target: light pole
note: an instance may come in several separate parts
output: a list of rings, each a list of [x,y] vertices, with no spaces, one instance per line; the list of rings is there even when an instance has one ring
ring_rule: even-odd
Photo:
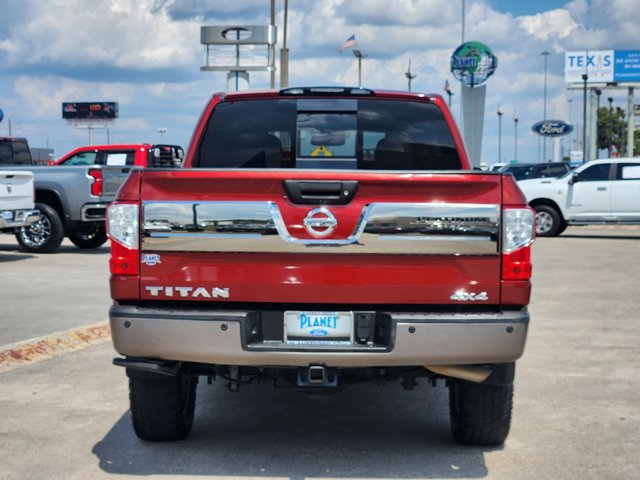
[[[411,69],[411,59],[409,59],[409,63],[407,72],[405,72],[405,75],[408,80],[408,91],[411,91],[412,81],[413,79],[417,77],[417,74],[412,74]]]
[[[157,130],[159,134],[160,132],[161,138],[162,140],[164,135],[167,131],[167,129],[163,127],[161,127]]]
[[[500,106],[498,105],[497,109],[498,121],[498,162],[502,162],[501,149],[501,125],[503,112],[500,110]]]
[[[514,113],[513,119],[514,123],[514,158],[517,164],[518,154],[518,119],[515,112]]]
[[[572,108],[573,99],[568,99],[567,102],[568,102],[569,114],[569,123],[573,125]],[[571,139],[572,134],[569,135],[570,150],[574,149],[573,148],[573,145]],[[575,138],[574,137],[573,142],[575,142]]]
[[[608,152],[608,156],[611,157],[612,149],[611,144],[612,146],[613,138],[614,138],[613,131],[613,119],[612,114],[613,110],[612,105],[613,101],[613,97],[609,97],[607,98],[609,105],[609,115],[607,124],[607,128],[609,132],[609,137],[611,141],[609,143],[608,148],[607,146]]]
[[[358,60],[358,87],[361,88],[362,86],[362,59],[367,57],[366,56],[366,55],[362,53],[360,49],[354,49],[353,51],[354,55]]]
[[[283,37],[283,46],[281,50],[280,57],[280,63],[281,67],[280,76],[280,87],[283,88],[288,87],[288,78],[289,56],[289,50],[287,47],[287,37],[288,15],[288,0],[284,0],[284,22],[283,26],[284,30]]]
[[[583,134],[582,138],[583,142],[583,163],[587,161],[587,152],[586,133],[587,127],[586,129],[587,109],[587,87],[588,73],[582,74],[583,86]]]
[[[547,117],[547,59],[550,54],[548,51],[544,51],[540,54],[544,56],[544,76],[543,99],[543,121],[546,121]],[[546,136],[543,140],[543,161],[545,162],[547,161],[546,154]]]
[[[465,43],[465,12],[466,8],[465,4],[465,0],[462,0],[461,11],[461,44]]]

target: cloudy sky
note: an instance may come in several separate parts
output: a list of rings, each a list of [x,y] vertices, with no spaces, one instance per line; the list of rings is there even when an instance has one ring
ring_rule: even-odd
[[[77,129],[61,120],[61,103],[69,101],[119,101],[120,117],[108,130],[111,143],[161,141],[159,128],[165,128],[164,142],[186,146],[201,110],[213,92],[227,90],[226,73],[199,71],[205,60],[199,32],[202,25],[268,25],[270,0],[0,0],[0,105],[5,117],[0,126],[0,135],[12,135],[27,137],[33,147],[54,147],[57,158],[88,141],[87,131]],[[547,88],[547,118],[558,118],[579,123],[582,117],[582,92],[567,89],[564,80],[564,52],[580,50],[640,50],[637,23],[640,16],[639,0],[578,0],[567,2],[556,0],[466,0],[464,38],[486,43],[498,58],[498,70],[488,81],[482,160],[488,163],[498,162],[498,104],[502,112],[502,162],[515,157],[514,114],[518,119],[518,161],[541,161],[540,143],[529,127],[543,117],[544,51],[548,51]],[[337,52],[348,36],[355,33],[359,49],[368,56],[363,62],[363,85],[370,88],[407,89],[404,73],[411,58],[414,91],[443,94],[444,81],[449,80],[453,91],[452,111],[459,115],[459,85],[449,71],[449,58],[461,41],[462,0],[289,0],[288,46],[290,50],[290,85],[357,85],[357,64],[351,51]],[[269,73],[251,73],[251,88],[269,88]],[[626,106],[626,91],[610,89],[602,97],[614,97],[614,105]],[[107,143],[107,130],[94,130],[93,143]],[[282,26],[284,0],[276,0],[278,26]],[[563,140],[567,148],[574,137]]]

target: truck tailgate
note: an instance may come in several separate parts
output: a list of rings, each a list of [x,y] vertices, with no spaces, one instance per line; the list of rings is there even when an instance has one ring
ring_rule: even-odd
[[[140,287],[142,300],[179,300],[201,302],[244,302],[324,304],[449,305],[469,301],[471,292],[482,305],[500,304],[500,258],[501,176],[475,173],[350,172],[271,170],[183,170],[171,172],[143,172],[141,190],[143,231],[141,241]]]
[[[32,172],[15,170],[16,171],[6,171],[0,172],[0,207],[5,210],[29,209],[33,208],[34,193],[33,180],[33,176]]]

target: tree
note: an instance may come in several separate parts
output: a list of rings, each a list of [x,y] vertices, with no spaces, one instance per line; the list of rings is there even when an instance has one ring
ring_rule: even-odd
[[[626,156],[627,130],[627,124],[625,111],[619,107],[614,108],[601,107],[598,111],[598,130],[597,143],[598,149],[607,149],[610,157],[617,152],[617,156]],[[638,137],[636,132],[634,139],[636,143],[635,149],[638,149]]]

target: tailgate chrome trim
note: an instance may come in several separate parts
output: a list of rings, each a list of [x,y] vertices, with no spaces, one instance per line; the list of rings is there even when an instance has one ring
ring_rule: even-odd
[[[276,203],[268,201],[243,202],[223,201],[150,201],[143,203],[143,251],[182,251],[254,253],[323,253],[451,255],[498,255],[499,230],[501,209],[499,205],[485,204],[400,203],[396,202],[370,204],[364,207],[351,234],[345,238],[298,238],[291,234]]]

